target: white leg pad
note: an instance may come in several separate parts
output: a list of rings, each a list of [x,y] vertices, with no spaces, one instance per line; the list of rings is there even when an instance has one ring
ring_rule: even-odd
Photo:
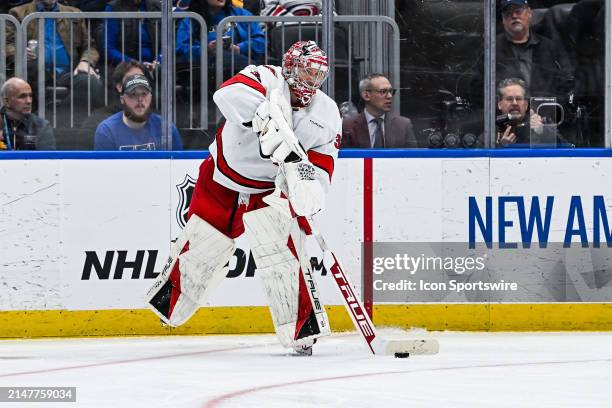
[[[268,300],[273,321],[278,338],[283,346],[290,347],[305,344],[312,344],[313,339],[330,334],[329,324],[325,310],[319,299],[318,289],[312,276],[310,263],[306,258],[304,248],[305,234],[300,230],[296,221],[271,206],[244,214],[243,220],[257,268],[257,272],[261,277],[264,289]],[[291,240],[299,259],[293,254],[288,244]],[[302,298],[300,302],[300,280],[302,280]],[[299,313],[302,306],[302,314]]]
[[[197,309],[212,293],[227,273],[226,265],[234,250],[234,241],[221,233],[205,221],[193,214],[171,250],[171,254],[166,265],[146,295],[146,302],[164,322],[173,326],[178,326],[190,318]]]

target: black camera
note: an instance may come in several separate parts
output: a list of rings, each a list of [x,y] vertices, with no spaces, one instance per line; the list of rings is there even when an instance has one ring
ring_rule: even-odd
[[[470,102],[466,99],[459,96],[445,99],[441,103],[441,111],[438,125],[421,131],[422,136],[428,141],[430,148],[473,148],[478,146],[479,139],[473,129],[469,129],[470,118],[472,114],[472,108]]]
[[[496,116],[496,121],[495,121],[497,129],[501,132],[505,131],[509,126],[516,126],[520,124],[521,120],[515,118],[510,114],[504,114]]]

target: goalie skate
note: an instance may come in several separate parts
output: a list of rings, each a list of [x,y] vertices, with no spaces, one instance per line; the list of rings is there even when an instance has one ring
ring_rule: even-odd
[[[311,356],[313,353],[313,346],[316,342],[317,340],[316,338],[309,344],[297,345],[292,348],[297,356]]]

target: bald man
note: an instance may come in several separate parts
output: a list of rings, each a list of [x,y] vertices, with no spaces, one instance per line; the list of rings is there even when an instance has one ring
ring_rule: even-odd
[[[6,146],[6,150],[55,150],[56,146],[54,134],[49,122],[32,113],[32,90],[30,85],[22,79],[14,77],[7,80],[0,89],[0,97],[3,105],[0,109],[0,116],[2,117],[3,129],[3,141]]]

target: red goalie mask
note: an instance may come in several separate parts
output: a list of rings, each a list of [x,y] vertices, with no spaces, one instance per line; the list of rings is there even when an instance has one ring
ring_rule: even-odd
[[[311,102],[314,95],[326,79],[328,74],[328,64],[326,54],[317,45],[314,41],[298,41],[290,47],[283,57],[282,69],[282,73],[294,95],[296,96],[300,104],[307,107]]]

